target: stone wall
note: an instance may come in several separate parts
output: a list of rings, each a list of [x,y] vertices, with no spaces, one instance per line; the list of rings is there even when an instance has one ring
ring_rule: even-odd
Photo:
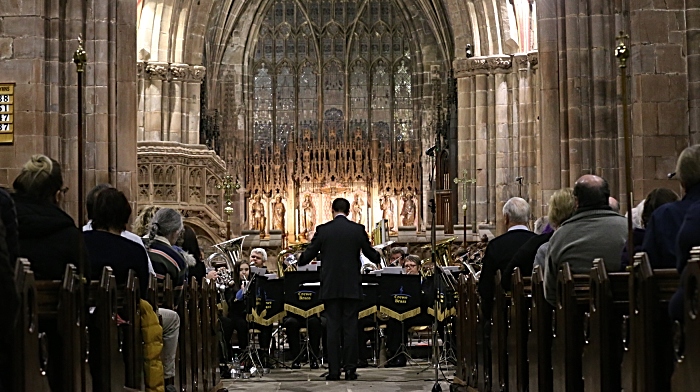
[[[95,184],[108,182],[115,185],[134,201],[136,193],[136,61],[134,48],[136,43],[136,11],[132,1],[118,0],[111,1],[5,0],[0,7],[0,82],[16,82],[15,137],[14,145],[0,145],[0,185],[10,185],[32,153],[44,153],[62,163],[65,185],[70,188],[64,208],[76,219],[78,214],[77,81],[72,55],[78,46],[78,35],[84,36],[88,62],[84,78],[84,125],[85,134],[84,175],[86,192]]]
[[[540,209],[538,163],[538,145],[539,131],[537,114],[538,68],[537,52],[512,56],[494,56],[456,59],[453,65],[458,82],[458,172],[463,174],[466,169],[467,177],[477,179],[469,197],[467,222],[490,226],[501,224],[501,210],[504,203],[510,196],[520,196],[531,202],[533,212]],[[522,176],[522,186],[515,180]]]

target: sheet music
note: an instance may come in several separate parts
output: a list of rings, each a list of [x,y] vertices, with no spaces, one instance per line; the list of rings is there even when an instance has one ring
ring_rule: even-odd
[[[250,266],[250,269],[252,274],[256,274],[260,276],[265,276],[265,275],[267,272],[267,268],[263,267],[263,268],[252,266]]]
[[[317,271],[318,269],[318,264],[314,263],[311,263],[306,265],[297,267],[297,271]]]
[[[278,279],[278,275],[275,273],[271,273],[263,275],[266,277],[270,280]]]
[[[401,267],[385,267],[382,269],[382,273],[385,274],[402,274],[404,273],[404,269]]]

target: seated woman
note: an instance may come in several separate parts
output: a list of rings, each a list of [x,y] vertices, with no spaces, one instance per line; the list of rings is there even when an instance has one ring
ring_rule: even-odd
[[[63,200],[68,188],[64,187],[60,163],[44,155],[33,155],[25,165],[13,184],[15,191],[13,195],[17,213],[20,256],[28,259],[37,280],[62,280],[67,264],[74,264],[84,276],[90,276],[82,234],[72,218],[59,207]]]
[[[125,238],[120,235],[125,229],[132,211],[131,207],[125,195],[116,189],[108,188],[99,192],[92,209],[92,229],[83,233],[88,252],[93,279],[99,280],[104,266],[108,266],[112,268],[118,284],[123,284],[127,281],[129,270],[134,270],[139,281],[141,299],[146,297],[150,275],[148,269],[148,258],[144,247],[131,240]]]
[[[181,286],[187,279],[187,264],[180,253],[172,245],[176,243],[184,229],[182,218],[180,213],[170,208],[162,208],[156,212],[151,222],[149,230],[148,249],[149,256],[151,259],[156,276],[160,279],[164,279],[166,275],[170,275],[174,286]]]
[[[244,300],[246,290],[244,285],[247,283],[250,270],[249,266],[249,262],[244,260],[237,264],[233,273],[239,278],[234,280],[234,285],[225,289],[225,297],[228,308],[227,312],[222,312],[219,316],[223,333],[223,339],[226,350],[220,354],[220,358],[228,362],[232,359],[233,355],[231,351],[231,340],[234,330],[237,334],[238,344],[240,351],[244,351],[248,346],[248,322],[246,317],[247,313],[246,304]],[[241,358],[242,362],[246,359]]]
[[[68,189],[64,187],[60,163],[44,155],[33,155],[25,165],[13,184],[16,193],[12,195],[15,203],[17,213],[19,248],[18,256],[28,259],[37,280],[62,280],[67,264],[74,264],[84,276],[89,277],[89,264],[86,259],[86,252],[81,231],[70,216],[59,207]],[[58,335],[56,319],[52,320],[42,320],[39,326],[40,331],[46,333],[48,340],[48,349],[50,358],[61,358],[62,348]],[[58,361],[49,361],[47,375],[52,390],[60,390],[64,387]]]

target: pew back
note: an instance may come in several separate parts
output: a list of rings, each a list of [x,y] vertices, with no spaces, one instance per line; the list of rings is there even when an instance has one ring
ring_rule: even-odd
[[[532,300],[529,315],[529,335],[527,345],[527,349],[529,372],[529,391],[552,392],[553,390],[552,361],[551,357],[552,331],[552,314],[553,310],[551,306],[546,300],[544,294],[544,270],[539,266],[535,266],[533,270],[531,287],[532,293]]]

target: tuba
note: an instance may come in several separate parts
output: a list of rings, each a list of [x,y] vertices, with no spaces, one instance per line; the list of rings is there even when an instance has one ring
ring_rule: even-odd
[[[286,271],[297,271],[297,264],[296,266],[298,260],[296,254],[304,251],[308,247],[309,243],[307,242],[301,242],[299,243],[290,243],[286,249],[282,250],[279,254],[277,258],[277,274],[279,278],[283,278]]]
[[[387,241],[375,246],[374,245],[374,249],[378,251],[380,255],[380,264],[378,268],[382,269],[390,265],[389,261],[391,257],[391,247],[394,243],[394,241]]]
[[[243,243],[246,236],[241,236],[212,246],[217,250],[204,260],[205,267],[217,270],[218,276],[216,284],[218,289],[223,291],[226,287],[230,286],[235,280],[235,265],[241,258]]]

